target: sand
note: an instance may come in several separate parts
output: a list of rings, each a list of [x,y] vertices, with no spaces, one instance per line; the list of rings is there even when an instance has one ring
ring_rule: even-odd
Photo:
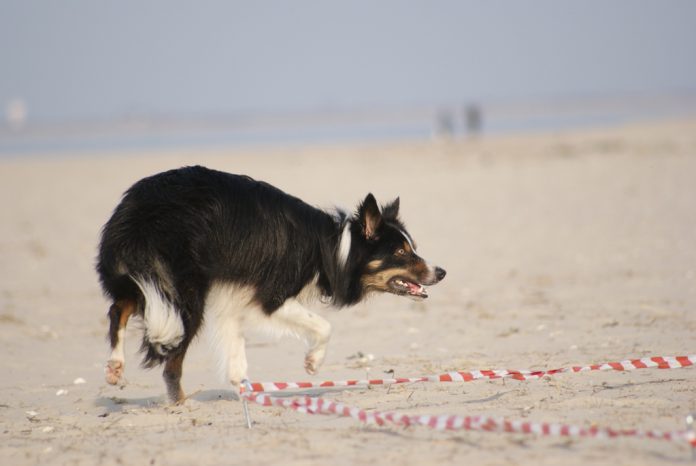
[[[127,331],[126,387],[112,387],[104,383],[103,367],[109,353],[106,339],[108,302],[103,298],[93,268],[100,229],[126,188],[145,175],[184,165],[201,164],[266,180],[314,205],[353,207],[370,190],[382,202],[401,196],[402,215],[423,256],[447,269],[448,275],[423,304],[392,296],[379,296],[352,309],[320,311],[335,328],[325,365],[316,377],[303,372],[303,344],[291,339],[250,338],[248,352],[252,380],[333,380],[384,376],[391,369],[399,376],[413,376],[450,370],[549,368],[650,356],[696,354],[696,121],[673,121],[587,131],[456,140],[284,148],[44,155],[0,159],[0,463],[4,465],[41,464],[282,464],[286,465],[363,464],[668,464],[687,461],[691,454],[686,444],[633,439],[574,440],[494,433],[440,432],[417,428],[362,426],[354,421],[251,406],[255,428],[246,430],[240,401],[217,375],[205,341],[196,342],[185,361],[183,387],[191,396],[182,407],[167,404],[159,370],[140,370],[136,328]],[[481,414],[591,426],[682,430],[686,413],[696,410],[696,369],[567,375],[540,381],[485,381],[463,384],[374,387],[325,394],[330,398],[368,409],[437,414]],[[359,352],[374,358],[364,364],[354,357]]]

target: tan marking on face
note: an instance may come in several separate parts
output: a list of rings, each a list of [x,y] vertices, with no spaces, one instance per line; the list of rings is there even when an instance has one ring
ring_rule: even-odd
[[[368,263],[366,267],[368,271],[373,271],[377,270],[383,265],[383,261],[381,260],[373,260]]]
[[[404,241],[402,248],[408,253],[412,253],[414,252],[410,245],[407,241]]]
[[[386,291],[389,289],[388,282],[395,277],[402,277],[410,280],[414,280],[410,271],[406,269],[396,268],[379,271],[378,273],[365,275],[362,279],[362,284],[365,289],[368,289],[382,291]]]

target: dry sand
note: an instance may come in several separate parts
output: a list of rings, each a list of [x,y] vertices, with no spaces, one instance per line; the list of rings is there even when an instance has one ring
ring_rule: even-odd
[[[194,346],[184,365],[184,388],[192,397],[181,407],[167,405],[159,372],[139,369],[135,328],[128,331],[125,389],[105,385],[102,369],[108,354],[106,309],[93,268],[99,231],[126,188],[144,175],[187,164],[199,164],[264,179],[317,206],[353,206],[370,190],[383,202],[400,194],[404,218],[423,255],[449,271],[424,304],[386,295],[352,309],[323,312],[335,328],[325,365],[314,380],[362,378],[367,370],[350,357],[358,352],[375,355],[369,370],[374,378],[391,369],[401,376],[490,368],[549,368],[637,357],[696,353],[696,121],[679,121],[594,131],[479,139],[275,150],[234,150],[29,157],[0,159],[0,464],[198,464],[562,464],[668,464],[688,461],[687,445],[648,440],[568,440],[493,433],[437,432],[422,428],[364,427],[348,419],[304,415],[275,408],[250,407],[256,427],[246,430],[240,403],[217,377],[204,340]],[[362,389],[326,395],[363,408],[417,413],[486,414],[521,419],[628,428],[682,429],[686,413],[696,410],[696,369],[562,375],[551,380],[527,382],[504,381]],[[249,342],[250,377],[259,381],[308,379],[302,368],[303,347],[298,341],[254,338]]]

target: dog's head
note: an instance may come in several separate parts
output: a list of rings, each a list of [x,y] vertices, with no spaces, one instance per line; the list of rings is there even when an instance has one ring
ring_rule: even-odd
[[[446,273],[444,269],[429,264],[417,254],[415,243],[398,217],[399,205],[399,198],[380,209],[373,194],[368,194],[357,210],[351,221],[351,240],[350,255],[360,274],[360,282],[363,292],[385,292],[424,300],[428,295],[425,286],[436,284],[443,279]]]

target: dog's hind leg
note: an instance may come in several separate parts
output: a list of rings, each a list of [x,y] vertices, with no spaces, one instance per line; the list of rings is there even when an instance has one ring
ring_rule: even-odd
[[[181,348],[177,354],[167,358],[163,372],[163,377],[165,381],[169,398],[172,403],[179,404],[183,403],[185,399],[185,396],[180,383],[182,374],[182,369],[186,348]]]
[[[304,364],[305,370],[311,375],[315,374],[323,362],[331,332],[331,327],[330,323],[320,316],[310,311],[294,300],[288,300],[282,307],[272,314],[271,319],[275,325],[279,325],[288,331],[304,340],[308,346],[308,351],[306,354]]]
[[[120,381],[123,374],[125,362],[125,357],[124,350],[126,325],[131,315],[136,312],[136,301],[127,300],[119,300],[113,303],[109,311],[110,324],[109,335],[112,352],[105,368],[105,378],[107,383],[114,385]]]

